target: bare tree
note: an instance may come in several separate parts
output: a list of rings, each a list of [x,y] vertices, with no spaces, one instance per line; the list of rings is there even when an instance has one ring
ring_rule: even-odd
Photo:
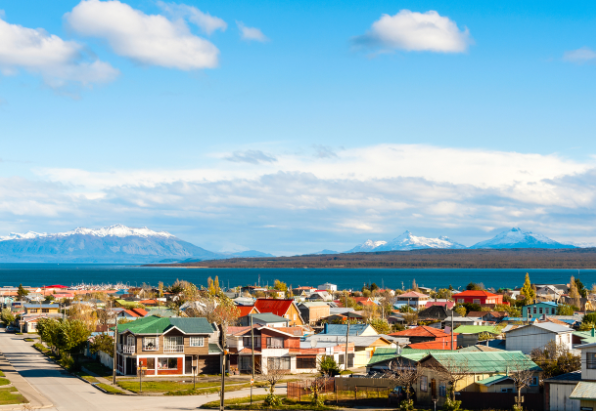
[[[402,316],[407,325],[413,325],[417,322],[418,318],[418,314],[415,312],[405,312],[407,313],[403,313]]]
[[[524,359],[512,358],[507,361],[508,375],[514,382],[517,392],[517,406],[522,408],[521,397],[521,390],[531,384],[535,376],[536,371],[534,369],[533,362],[529,358],[525,357]]]
[[[281,359],[277,361],[273,358],[268,358],[267,365],[267,373],[262,375],[262,379],[268,384],[269,388],[269,393],[265,401],[266,405],[270,406],[276,406],[281,405],[281,401],[275,394],[275,388],[276,384],[289,374],[290,370],[283,367]]]
[[[410,362],[405,362],[400,359],[399,361],[392,361],[389,365],[389,369],[385,373],[386,377],[393,381],[395,386],[401,386],[405,388],[407,399],[409,402],[411,393],[413,392],[413,388],[422,375],[422,369],[417,362],[415,365]]]
[[[440,379],[448,381],[452,387],[451,391],[452,401],[456,400],[455,396],[457,389],[457,384],[461,381],[468,379],[473,375],[467,359],[460,360],[456,360],[452,358],[448,358],[443,361],[425,365],[425,367],[433,371],[438,375]]]
[[[325,373],[321,373],[321,374],[317,376],[313,379],[309,381],[308,387],[312,394],[313,395],[312,404],[317,407],[324,407],[324,400],[321,394],[325,391],[329,380],[329,376]]]

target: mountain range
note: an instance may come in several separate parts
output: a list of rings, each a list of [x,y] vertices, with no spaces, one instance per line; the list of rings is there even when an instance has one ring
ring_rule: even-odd
[[[14,233],[0,238],[0,262],[73,263],[157,263],[190,262],[236,258],[273,257],[273,255],[254,250],[227,253],[210,251],[180,239],[170,233],[153,231],[148,228],[131,228],[120,224],[98,229],[80,228],[70,231],[52,234],[31,232],[23,234]],[[421,249],[501,249],[524,248],[576,248],[575,245],[559,243],[542,235],[524,231],[519,228],[513,228],[498,234],[492,238],[468,247],[453,241],[446,237],[430,238],[413,235],[409,230],[389,241],[382,240],[378,241],[368,240],[344,253],[349,253],[416,250]],[[325,249],[309,255],[339,254],[335,251]]]
[[[543,235],[521,230],[520,228],[511,228],[510,230],[504,231],[492,238],[475,244],[470,247],[457,243],[444,236],[436,238],[431,238],[415,236],[409,231],[405,231],[404,233],[390,241],[374,241],[370,239],[359,245],[345,252],[347,253],[391,251],[404,251],[433,248],[440,249],[501,249],[524,248],[547,248],[551,249],[570,248],[576,248],[575,245],[559,243]]]
[[[58,262],[85,263],[145,263],[187,261],[208,260],[241,257],[273,257],[272,255],[252,250],[235,253],[220,253],[209,251],[182,240],[167,232],[157,232],[146,228],[132,228],[121,225],[112,226],[98,229],[78,228],[72,231],[51,234],[31,232],[24,234],[12,233],[8,236],[0,237],[0,262],[28,262],[47,263]]]

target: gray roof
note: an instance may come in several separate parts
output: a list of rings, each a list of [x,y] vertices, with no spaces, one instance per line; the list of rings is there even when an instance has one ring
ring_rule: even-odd
[[[572,329],[568,327],[553,323],[549,322],[546,322],[542,323],[535,323],[531,325],[528,325],[528,327],[537,327],[553,333],[562,333],[573,332],[573,329]],[[513,332],[518,329],[515,329],[509,332]],[[524,327],[519,327],[522,328],[526,328]]]
[[[59,305],[57,304],[23,304],[23,307],[28,308],[40,308],[41,305],[41,308],[59,308]]]
[[[272,313],[260,313],[256,314],[252,314],[248,315],[248,321],[250,324],[250,317],[254,318],[253,319],[253,323],[256,319],[257,320],[261,322],[271,323],[284,322],[289,322],[289,320],[283,317],[276,315]]]
[[[350,336],[348,340],[349,343],[354,343],[355,347],[368,347],[374,343],[381,338],[389,339],[384,336],[378,335],[373,336]],[[323,334],[318,334],[310,336],[305,340],[309,341],[313,339],[318,341],[325,342],[345,343],[346,337],[342,336]]]
[[[307,307],[308,307],[327,306],[328,304],[324,302],[302,302],[304,303],[299,303],[299,305]]]

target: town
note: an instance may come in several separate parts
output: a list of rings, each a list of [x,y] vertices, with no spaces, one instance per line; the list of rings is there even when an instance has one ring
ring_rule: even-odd
[[[416,285],[415,279],[408,289],[384,289],[373,283],[364,284],[361,290],[339,290],[334,283],[293,287],[277,279],[272,286],[249,285],[224,289],[216,276],[205,288],[180,279],[171,285],[113,286],[80,286],[6,287],[0,288],[1,318],[4,328],[0,342],[0,381],[3,403],[43,403],[49,399],[29,398],[27,382],[14,371],[11,352],[35,352],[105,395],[118,395],[123,399],[146,397],[182,398],[199,395],[201,408],[262,409],[343,409],[352,407],[449,410],[468,409],[589,410],[596,402],[596,285],[590,289],[573,277],[561,284],[533,284],[528,274],[518,289],[487,289],[480,283],[469,283],[462,292],[448,286],[434,290]]]

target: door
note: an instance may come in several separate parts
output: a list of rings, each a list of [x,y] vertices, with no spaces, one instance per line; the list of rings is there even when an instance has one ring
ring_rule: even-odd
[[[431,379],[431,392],[432,398],[438,398],[437,393],[437,382],[435,379]]]
[[[193,375],[191,374],[193,374],[192,366],[193,362],[193,357],[191,356],[185,356],[185,362],[184,366],[185,370],[185,374]]]

